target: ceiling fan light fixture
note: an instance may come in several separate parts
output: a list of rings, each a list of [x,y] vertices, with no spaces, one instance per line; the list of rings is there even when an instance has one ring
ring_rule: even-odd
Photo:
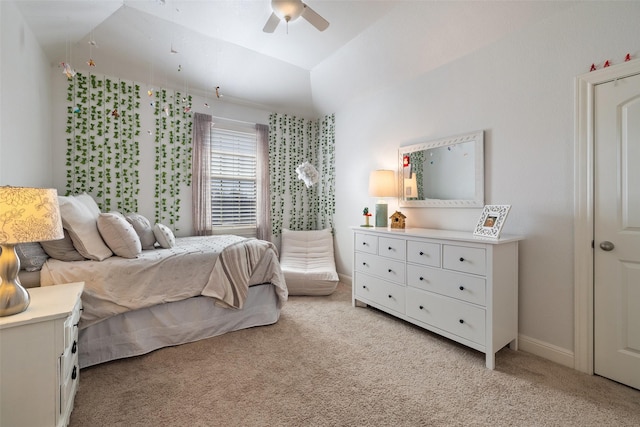
[[[274,12],[279,18],[283,19],[287,22],[293,21],[300,17],[304,9],[304,5],[301,0],[271,0],[272,8]]]

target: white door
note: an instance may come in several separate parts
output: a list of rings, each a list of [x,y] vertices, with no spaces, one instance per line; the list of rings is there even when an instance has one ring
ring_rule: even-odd
[[[598,85],[595,89],[594,146],[594,244],[594,373],[640,389],[640,74]]]

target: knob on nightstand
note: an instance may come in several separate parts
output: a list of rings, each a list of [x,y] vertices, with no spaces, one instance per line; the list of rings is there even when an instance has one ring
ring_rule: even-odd
[[[423,256],[421,255],[424,255],[424,252],[420,251],[419,254],[419,255]]]
[[[464,262],[465,259],[462,257],[460,257],[459,260],[460,262]]]
[[[77,351],[77,343],[78,342],[74,341],[72,347],[72,351],[71,349],[72,354],[75,354]]]
[[[465,289],[464,286],[460,285],[459,288],[459,290],[463,291]]]
[[[463,318],[462,320],[461,318],[459,321],[460,324],[463,324],[464,322]]]

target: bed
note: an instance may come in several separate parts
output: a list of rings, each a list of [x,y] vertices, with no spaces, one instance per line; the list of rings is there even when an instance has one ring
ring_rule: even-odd
[[[286,301],[288,293],[275,248],[270,242],[230,235],[218,236],[176,238],[173,247],[144,250],[134,258],[112,256],[102,260],[63,261],[51,258],[44,263],[40,272],[41,286],[80,281],[86,283],[82,297],[83,309],[79,325],[79,363],[82,368],[118,359],[144,354],[163,347],[187,343],[241,329],[272,324],[278,321],[282,304]]]

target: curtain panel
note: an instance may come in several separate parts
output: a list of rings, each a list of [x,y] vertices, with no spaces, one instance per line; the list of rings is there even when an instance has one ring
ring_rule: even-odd
[[[212,235],[211,208],[211,180],[210,167],[211,163],[210,132],[212,124],[212,116],[199,113],[194,113],[193,120],[193,154],[192,158],[193,164],[192,201],[192,213],[194,230],[195,236]]]

